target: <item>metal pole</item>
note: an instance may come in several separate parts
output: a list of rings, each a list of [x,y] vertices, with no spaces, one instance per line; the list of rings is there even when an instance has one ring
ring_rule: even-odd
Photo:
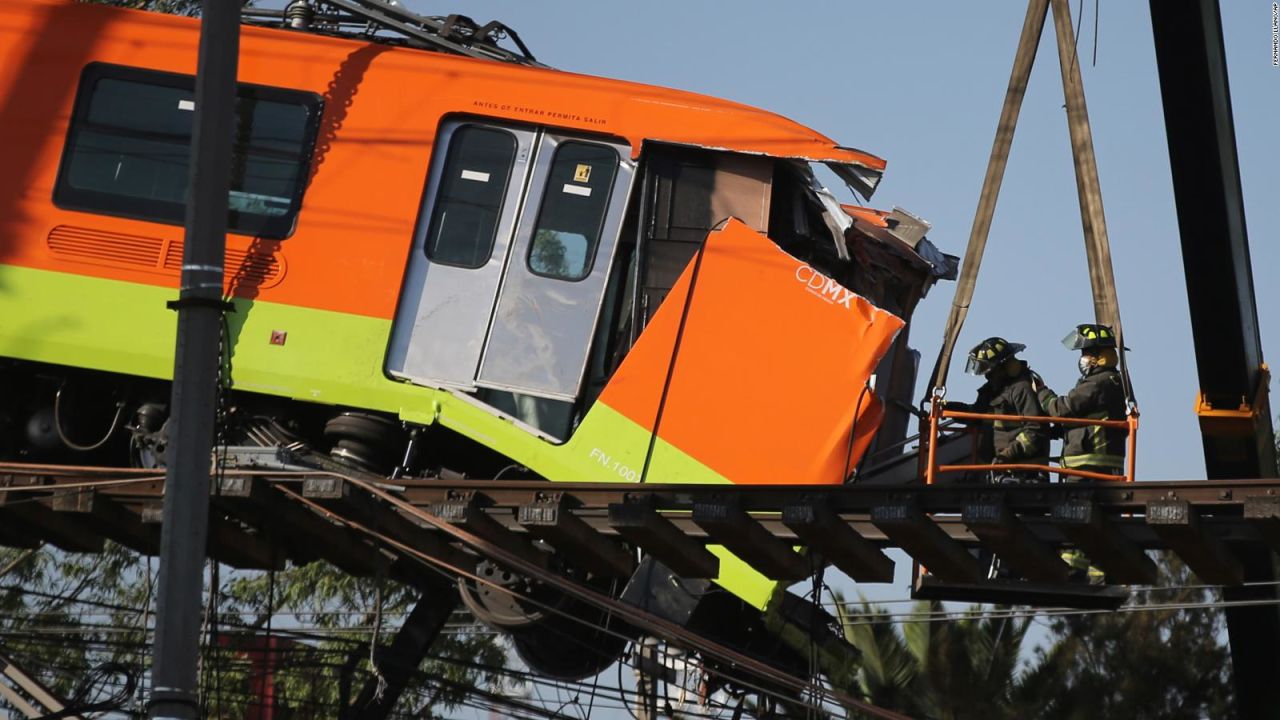
[[[398,632],[390,647],[375,649],[381,676],[374,675],[369,678],[351,709],[351,716],[360,720],[383,720],[389,716],[412,679],[413,673],[419,666],[460,600],[457,590],[451,583],[430,581],[424,585],[422,594]]]
[[[656,638],[646,636],[639,642],[639,651],[635,670],[637,682],[636,703],[635,713],[637,720],[657,720],[657,689],[658,677],[655,671],[658,662],[657,651],[658,642]]]
[[[204,0],[195,89],[195,112],[185,225],[185,247],[179,299],[170,305],[178,314],[157,599],[157,624],[148,717],[189,719],[198,717],[197,657],[201,618],[203,561],[205,556],[219,348],[223,307],[222,286],[235,107],[241,0]]]

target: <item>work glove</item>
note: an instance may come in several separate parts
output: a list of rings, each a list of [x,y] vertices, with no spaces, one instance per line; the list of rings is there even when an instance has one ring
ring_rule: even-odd
[[[994,464],[1007,464],[1013,462],[1013,459],[1011,453],[1008,449],[1003,449],[996,452],[994,456]]]

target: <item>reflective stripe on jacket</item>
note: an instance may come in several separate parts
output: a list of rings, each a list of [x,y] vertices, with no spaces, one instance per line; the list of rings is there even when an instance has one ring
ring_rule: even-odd
[[[1038,417],[1046,414],[1031,387],[1031,375],[1023,362],[1017,376],[989,381],[979,389],[977,400],[972,404],[947,402],[947,408],[971,412]],[[1034,422],[997,420],[992,423],[991,443],[981,442],[980,461],[989,462],[997,452],[1007,455],[1010,462],[1048,465],[1049,444],[1047,427]]]
[[[1098,368],[1079,380],[1074,388],[1065,396],[1058,396],[1049,387],[1042,387],[1038,394],[1039,402],[1048,415],[1059,417],[1122,420],[1126,414],[1126,403],[1120,375],[1114,368]],[[1106,472],[1117,471],[1125,467],[1125,458],[1127,430],[1119,428],[1106,428],[1098,426],[1073,426],[1065,428],[1062,467],[1078,469],[1099,469]]]

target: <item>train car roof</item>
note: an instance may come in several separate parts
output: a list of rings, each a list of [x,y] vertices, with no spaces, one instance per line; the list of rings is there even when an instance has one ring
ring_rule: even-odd
[[[249,24],[242,26],[242,55],[260,43],[285,43],[280,48],[318,62],[332,62],[337,66],[354,56],[358,48],[367,48],[380,64],[419,65],[422,70],[465,80],[441,89],[455,98],[458,111],[614,135],[627,140],[637,158],[645,141],[652,141],[824,163],[865,198],[872,195],[886,162],[872,154],[840,145],[823,134],[780,115],[748,105],[686,91],[557,70],[462,57],[408,47]],[[171,43],[149,43],[145,36],[151,32],[196,31],[196,19],[92,5],[66,0],[6,0],[3,14],[26,11],[32,24],[38,23],[36,15],[57,8],[94,16],[100,31],[113,36],[116,32],[140,33],[139,46],[159,45],[174,49]],[[194,71],[196,43],[190,42],[190,70]],[[46,26],[51,33],[60,29]]]

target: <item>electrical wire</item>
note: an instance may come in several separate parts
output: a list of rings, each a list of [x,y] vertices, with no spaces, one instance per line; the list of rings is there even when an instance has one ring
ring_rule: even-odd
[[[980,619],[1055,617],[1117,614],[1184,610],[1221,609],[1236,607],[1253,607],[1280,606],[1280,599],[1260,599],[1252,600],[1190,602],[1124,606],[1114,609],[1067,609],[1042,611],[1030,610],[986,611],[967,614],[963,611],[955,612],[942,611],[869,617],[855,618],[841,623],[843,627],[867,625],[931,622],[947,622]]]
[[[121,609],[121,606],[120,606],[112,604],[110,606],[115,609]],[[213,650],[214,651],[218,651],[218,648],[216,644],[212,646]],[[61,633],[63,629],[59,628],[58,634],[62,634]],[[597,684],[599,679],[597,675],[597,682],[596,680]],[[334,632],[331,629],[330,632]]]
[[[541,680],[546,685],[546,679],[527,673],[519,673],[518,671],[510,670],[511,674],[518,675],[530,680],[537,681]],[[215,646],[215,650],[222,653],[231,654],[235,653],[234,649],[225,647]],[[709,713],[684,713],[691,717],[716,717]],[[572,683],[553,683],[550,685],[564,689],[572,685]],[[620,693],[619,698],[625,702],[627,693],[624,689],[619,688]],[[466,664],[465,661],[460,661],[456,659],[443,658],[446,660],[461,664]],[[286,663],[281,667],[298,667],[297,663]],[[58,640],[51,638],[48,642],[57,644]],[[492,670],[499,670],[494,668],[486,668]],[[620,708],[625,706],[617,706]]]
[[[69,439],[64,432],[61,420],[61,398],[66,385],[65,381],[58,389],[55,394],[53,410],[53,425],[59,440],[72,450],[82,452],[88,452],[99,449],[106,444],[117,431],[126,405],[124,401],[117,401],[114,416],[106,433],[99,441],[85,445],[79,444]]]
[[[701,269],[707,246],[711,235],[709,233],[702,241],[696,252],[691,271],[688,289],[683,304],[673,343],[671,355],[659,398],[653,425],[639,479],[641,483],[646,482],[651,462],[668,399],[670,388],[675,374],[676,366]]]
[[[457,567],[355,521],[337,514],[287,488],[279,487],[283,494],[337,523],[353,529],[403,553],[442,573],[456,575],[489,585],[499,592],[507,593],[575,622],[606,633],[621,637],[625,636],[578,616],[538,602],[490,580]],[[498,558],[505,563],[520,569],[524,562],[504,550],[494,547],[462,530],[448,525],[395,496],[353,478],[343,478],[406,512],[457,537],[462,541]],[[760,693],[790,702],[794,700],[747,679],[741,674],[748,665],[769,666],[746,656],[741,656],[726,663],[740,672],[735,676],[727,668],[719,671],[726,679]],[[574,588],[584,601],[607,610],[616,604],[614,600],[599,595],[596,591],[583,588]],[[809,684],[770,667],[768,677],[795,690],[803,691]],[[866,712],[884,717],[901,717],[896,714],[849,697],[833,698],[843,704],[852,704]],[[710,647],[719,647],[713,641],[706,641]],[[752,674],[761,675],[760,671],[752,670]]]
[[[946,615],[946,617],[930,617],[926,621],[933,621],[980,618],[1019,617],[1042,615],[1074,615],[1103,614],[1113,612],[1137,612],[1161,610],[1218,608],[1242,604],[1256,605],[1275,604],[1275,601],[1236,601],[1228,602],[1172,603],[1140,605],[1123,608],[1118,611],[1100,610],[1084,610],[1001,612],[948,612],[942,611],[926,614],[931,616]],[[1202,585],[1172,585],[1137,589],[1147,592],[1193,589],[1209,589],[1220,586]],[[122,609],[142,612],[137,608],[130,608],[116,604],[96,603],[78,598],[68,598],[72,602],[89,605],[106,605],[114,609]],[[904,616],[907,622],[921,621],[921,613],[912,613]],[[59,597],[49,593],[31,592],[37,596]],[[1276,585],[1275,581],[1265,583],[1250,583],[1254,585]],[[11,588],[30,592],[22,588]]]

